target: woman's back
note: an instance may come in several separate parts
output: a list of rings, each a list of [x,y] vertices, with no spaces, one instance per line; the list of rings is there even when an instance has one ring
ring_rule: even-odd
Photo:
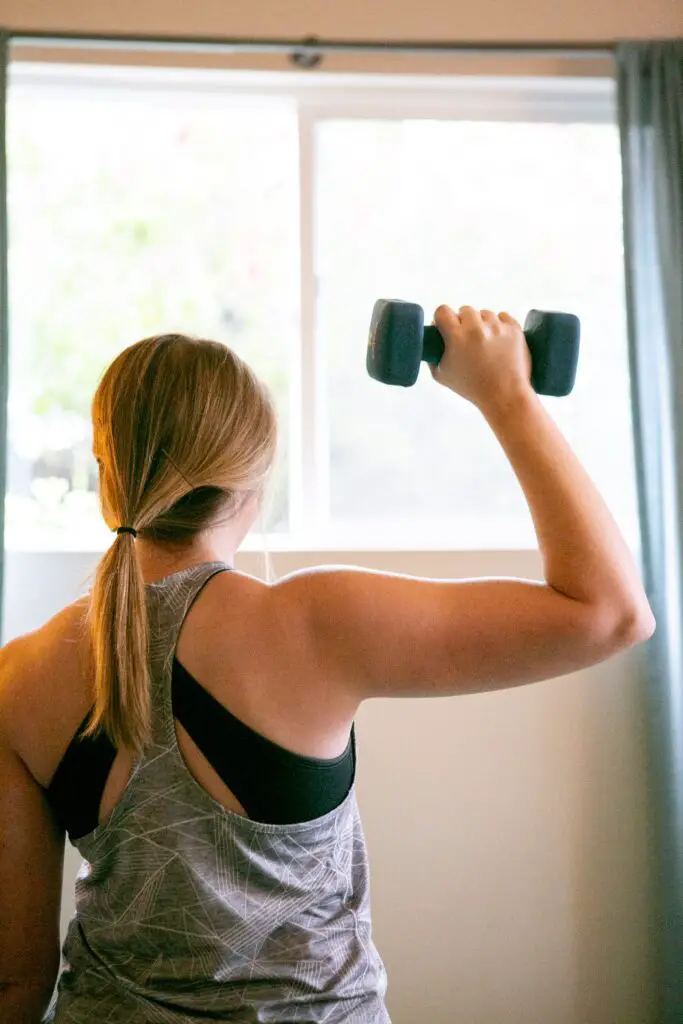
[[[260,823],[228,808],[235,800],[206,760],[174,719],[171,685],[174,657],[185,658],[214,697],[249,719],[251,705],[257,705],[253,726],[277,743],[289,739],[291,748],[316,759],[333,743],[313,722],[333,719],[313,690],[290,672],[284,643],[281,682],[259,676],[258,650],[250,667],[238,652],[254,628],[261,637],[278,632],[259,619],[259,584],[210,564],[188,568],[148,587],[151,638],[152,742],[130,770],[117,758],[111,771],[99,827],[73,841],[85,859],[76,886],[77,908],[63,949],[68,967],[61,976],[55,1022],[90,1019],[105,1012],[112,1021],[200,1020],[212,1013],[217,1019],[262,1020],[388,1021],[383,999],[386,983],[384,968],[371,940],[367,856],[353,785],[336,807],[311,821],[291,824]],[[37,739],[68,719],[54,704],[26,740],[28,752],[37,749]],[[219,618],[214,611],[229,598],[233,608]],[[216,622],[225,624],[222,644],[213,634]],[[207,686],[206,668],[221,665]],[[55,690],[73,690],[73,677]],[[340,746],[348,748],[350,724]],[[61,745],[70,741],[71,721]],[[252,693],[245,683],[252,672]],[[50,642],[60,644],[58,630]]]
[[[308,757],[326,759],[337,758],[348,745],[350,730],[359,702],[351,693],[330,683],[305,654],[306,645],[295,625],[295,618],[271,586],[236,571],[213,575],[195,600],[180,630],[177,651],[178,660],[204,688],[239,720],[278,745]],[[9,644],[0,653],[0,670],[5,677],[5,730],[36,781],[47,790],[62,758],[94,701],[91,644],[85,623],[88,609],[87,598],[65,609],[41,629]],[[191,773],[215,800],[240,814],[245,811],[182,726],[177,724],[178,745]],[[104,823],[125,788],[134,756],[125,750],[117,754],[103,798],[98,823]]]

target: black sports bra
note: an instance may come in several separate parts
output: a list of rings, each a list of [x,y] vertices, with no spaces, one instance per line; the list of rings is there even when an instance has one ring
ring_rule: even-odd
[[[320,759],[296,754],[274,743],[249,727],[224,708],[176,659],[172,669],[172,703],[174,714],[252,819],[273,824],[286,824],[312,820],[336,808],[348,794],[355,778],[356,760],[355,730],[352,726],[348,747],[338,758]],[[117,750],[104,732],[88,739],[82,736],[90,711],[69,745],[46,791],[57,820],[66,830],[72,842],[97,827],[100,802]]]

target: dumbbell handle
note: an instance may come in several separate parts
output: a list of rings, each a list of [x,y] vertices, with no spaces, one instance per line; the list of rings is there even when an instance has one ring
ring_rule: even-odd
[[[532,361],[531,384],[538,393],[550,395],[561,396],[569,394],[574,384],[578,351],[579,322],[577,318],[567,314],[551,314],[556,321],[559,316],[571,325],[572,344],[559,346],[553,345],[554,351],[550,351],[544,333],[544,321],[547,315],[533,309],[527,316],[524,327],[524,336],[530,351]],[[427,325],[424,330],[422,361],[435,365],[439,363],[444,353],[444,341],[437,327]]]
[[[435,365],[439,363],[443,355],[445,348],[443,338],[436,326],[431,325],[424,328],[424,335],[422,361]],[[528,339],[525,331],[525,336],[528,345]]]
[[[436,326],[425,326],[424,331],[424,335],[422,361],[432,365],[437,365],[440,361],[443,355],[445,348],[443,338]]]

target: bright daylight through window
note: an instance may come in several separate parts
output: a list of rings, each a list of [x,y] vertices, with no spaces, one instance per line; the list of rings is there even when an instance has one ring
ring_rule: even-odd
[[[8,114],[10,269],[10,394],[6,546],[23,550],[97,550],[109,543],[96,506],[96,469],[90,451],[89,402],[103,367],[126,345],[149,334],[181,331],[223,340],[247,359],[273,390],[281,417],[281,445],[265,526],[276,547],[535,547],[532,523],[518,485],[496,441],[475,409],[434,384],[426,370],[413,390],[386,388],[367,378],[364,364],[369,318],[375,298],[402,298],[421,303],[429,315],[439,302],[493,307],[523,318],[530,307],[578,313],[584,328],[576,388],[570,399],[543,399],[601,490],[631,543],[638,544],[624,303],[619,144],[613,112],[585,117],[586,99],[572,115],[572,80],[563,84],[561,116],[536,111],[532,98],[496,120],[497,91],[488,84],[490,101],[462,111],[453,84],[431,85],[419,109],[405,83],[384,84],[380,101],[371,80],[323,91],[228,74],[51,68],[45,73],[16,63],[11,69]]]

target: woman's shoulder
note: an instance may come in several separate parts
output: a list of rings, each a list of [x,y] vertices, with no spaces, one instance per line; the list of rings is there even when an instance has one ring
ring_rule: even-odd
[[[46,658],[57,665],[66,660],[72,665],[74,656],[88,638],[87,615],[89,603],[89,596],[85,596],[63,608],[44,624],[36,629],[14,638],[0,648],[0,686],[9,681],[4,678],[18,672],[30,674],[43,668],[42,661]]]
[[[86,713],[91,697],[89,692],[92,658],[87,625],[88,598],[85,597],[64,608],[38,629],[13,639],[0,649],[0,727],[3,739],[22,759],[39,782],[45,773],[49,777],[55,753],[63,742],[64,726]]]

